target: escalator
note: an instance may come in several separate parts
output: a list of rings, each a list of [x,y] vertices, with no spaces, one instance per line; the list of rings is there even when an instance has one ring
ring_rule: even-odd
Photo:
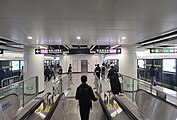
[[[36,116],[35,110],[36,112],[35,108],[32,115],[29,111],[27,114],[29,117],[26,117],[25,120],[43,120],[41,119],[47,120],[51,119],[52,120],[59,120],[57,119],[64,120],[80,120],[79,109],[78,103],[73,96],[73,98],[67,98],[64,93],[61,93],[50,110],[46,116],[42,118],[37,115]],[[96,91],[95,94],[99,97],[99,101],[93,102],[93,107],[90,113],[90,120],[138,120],[127,107],[120,102],[118,100],[116,96],[112,97],[111,97],[109,101],[113,101],[115,106],[116,105],[118,106],[113,109],[112,110],[107,107],[105,101],[104,102],[102,98]]]
[[[57,119],[64,120],[78,120],[80,119],[78,102],[73,98],[67,98],[64,93],[62,93],[59,95],[58,96],[56,100],[55,99],[52,105],[50,102],[51,106],[47,112],[43,112],[45,111],[44,108],[41,108],[44,104],[46,100],[45,100],[50,94],[48,93],[43,97],[27,112],[20,118],[18,117],[19,120],[50,120],[48,119],[55,120],[59,120]],[[95,93],[99,96],[99,101],[93,103],[93,107],[90,113],[90,119],[93,120],[113,120],[109,113],[109,112],[103,102],[103,101],[97,92]],[[48,105],[49,106],[49,102],[45,105],[45,109]],[[50,101],[51,100],[48,100],[46,101]],[[18,118],[14,119],[17,120],[17,119]]]
[[[19,99],[17,95],[16,94],[12,94],[4,97],[0,99],[1,104],[4,111],[6,111],[4,117],[4,113],[2,114],[0,113],[1,118],[4,118],[1,120],[12,120],[10,119],[17,120],[50,120],[48,119],[55,120],[59,120],[57,119],[64,120],[78,120],[80,119],[78,102],[76,101],[74,97],[72,98],[67,98],[63,92],[59,95],[54,96],[50,93],[46,93],[42,98],[35,98],[26,108],[22,108],[18,114],[16,114],[19,108]],[[90,120],[119,120],[117,119],[126,120],[138,120],[133,118],[132,117],[127,111],[129,111],[123,107],[120,103],[118,103],[120,107],[119,108],[116,116],[111,116],[112,113],[108,110],[105,104],[105,103],[101,97],[97,92],[94,93],[98,96],[99,100],[95,102],[93,102],[93,107],[90,113]],[[2,101],[7,101],[3,104]],[[8,110],[7,107],[11,108]],[[9,104],[9,100],[11,101]],[[12,113],[10,112],[9,111],[12,111]],[[122,109],[122,111],[119,110]],[[117,103],[116,99],[115,100]],[[114,111],[116,110],[115,108]]]
[[[117,96],[116,96],[110,92],[106,92],[108,93],[103,93],[102,96],[104,100],[105,101],[103,101],[107,108],[110,114],[113,119],[114,120],[138,120],[137,117],[132,114],[131,110],[128,109],[124,104],[119,101]],[[119,97],[121,97],[120,95]]]
[[[57,119],[64,120],[78,120],[80,119],[79,110],[78,102],[76,101],[74,97],[73,98],[69,98],[65,97],[65,96],[63,93],[62,95],[55,105],[52,107],[49,113],[46,117],[45,120],[50,120],[48,119],[55,120],[59,120]],[[93,107],[90,113],[90,119],[93,120],[112,120],[112,118],[109,113],[104,104],[103,101],[97,92],[95,93],[98,95],[99,99],[99,101],[93,102]]]

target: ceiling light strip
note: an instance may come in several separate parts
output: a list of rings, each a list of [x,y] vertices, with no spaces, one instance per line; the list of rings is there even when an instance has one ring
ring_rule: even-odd
[[[113,49],[119,47],[121,45],[114,45],[116,46],[110,47]]]
[[[150,44],[156,42],[162,41],[163,40],[172,38],[177,37],[177,34],[176,34],[174,35],[173,35],[159,39],[158,39],[151,41],[143,43],[140,45],[145,45]]]

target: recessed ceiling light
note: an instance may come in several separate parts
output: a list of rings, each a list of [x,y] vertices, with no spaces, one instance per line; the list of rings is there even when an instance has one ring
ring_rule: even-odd
[[[79,36],[77,36],[77,39],[80,40],[82,38]]]
[[[120,39],[124,40],[126,39],[126,38],[125,36]]]
[[[28,39],[32,39],[32,37],[30,36],[28,36]]]

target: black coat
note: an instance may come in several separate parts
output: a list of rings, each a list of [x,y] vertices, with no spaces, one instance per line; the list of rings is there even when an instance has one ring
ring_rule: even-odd
[[[108,77],[110,80],[114,79],[114,72],[115,70],[114,69],[110,69],[108,73],[107,79]]]
[[[44,71],[44,75],[47,76],[49,76],[51,73],[50,69],[45,69]]]
[[[79,105],[80,107],[91,108],[92,106],[92,101],[96,101],[97,99],[94,94],[92,89],[91,86],[87,85],[89,84],[83,83],[77,88],[75,99],[76,97],[76,100],[79,100]],[[89,93],[85,93],[89,95],[83,95],[83,92],[84,90],[88,92]]]

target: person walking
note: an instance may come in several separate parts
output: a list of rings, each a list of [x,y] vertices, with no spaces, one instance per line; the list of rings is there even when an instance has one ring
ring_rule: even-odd
[[[54,65],[51,64],[50,68],[51,74],[51,78],[53,75],[54,79],[56,78],[55,75],[55,70]]]
[[[0,67],[0,87],[4,86],[2,85],[4,84],[6,83],[1,84],[1,82],[5,77],[5,73],[2,67]]]
[[[149,71],[150,73],[151,84],[154,86],[156,86],[156,73],[154,65],[152,65]]]
[[[96,75],[100,80],[100,76],[101,68],[99,66],[99,64],[97,64],[97,66],[94,71],[96,74]]]
[[[104,81],[105,78],[105,64],[103,62],[101,69],[101,76]]]
[[[114,90],[114,76],[115,78],[114,73],[114,67],[112,65],[111,68],[108,72],[108,76],[107,77],[110,81],[111,89],[112,93]]]
[[[112,90],[113,94],[120,94],[121,92],[121,84],[119,78],[120,76],[121,78],[121,74],[117,72],[119,71],[118,70],[117,68],[114,72],[114,80],[112,81],[113,83],[113,92]]]
[[[79,101],[80,113],[81,120],[89,120],[89,116],[90,110],[92,107],[92,101],[97,101],[97,99],[94,94],[91,86],[90,86],[86,83],[87,81],[87,77],[88,76],[85,75],[81,76],[81,80],[82,84],[77,88],[76,92],[75,99]]]
[[[47,81],[46,80],[50,81],[51,76],[50,78],[51,72],[48,66],[47,65],[44,71],[45,80],[43,81]]]
[[[72,68],[71,64],[69,64],[68,73],[68,74],[72,74]]]
[[[69,64],[68,73],[67,73],[69,76],[70,83],[73,84],[72,77],[72,68],[71,64]]]

